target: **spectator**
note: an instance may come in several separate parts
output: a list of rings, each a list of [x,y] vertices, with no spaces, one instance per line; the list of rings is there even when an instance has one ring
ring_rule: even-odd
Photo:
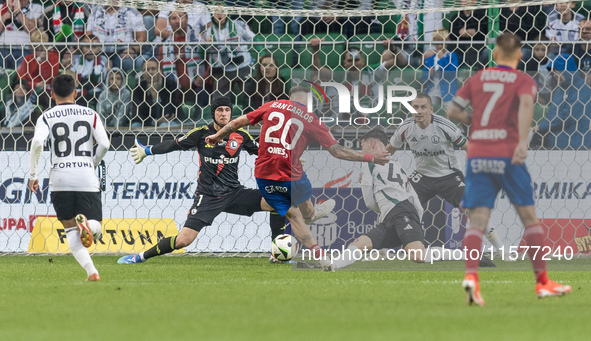
[[[474,43],[477,41],[485,41],[488,30],[488,22],[487,11],[483,9],[472,10],[468,9],[464,9],[452,17],[451,22],[451,40],[467,43],[463,44],[459,44],[452,50],[460,56],[461,66],[475,67],[478,70],[488,63],[488,51],[483,43]],[[475,6],[475,0],[461,0],[460,3],[463,6]]]
[[[181,43],[191,42],[195,42],[200,40],[196,32],[190,24],[188,14],[181,12],[170,12],[168,31],[173,32],[165,41],[178,43],[178,45],[164,45],[158,48],[157,56],[162,62],[163,74],[167,77],[171,76],[173,79],[178,80],[181,89],[184,95],[184,101],[196,102],[203,107],[207,105],[209,100],[209,94],[203,89],[210,83],[209,74],[209,67],[201,58],[200,47],[196,45],[181,45]],[[188,91],[193,88],[196,91]]]
[[[34,52],[26,56],[23,61],[18,70],[19,79],[26,81],[33,90],[42,90],[51,85],[53,78],[59,74],[59,69],[60,65],[58,52],[53,49],[49,49],[50,46],[38,44],[41,43],[47,43],[49,40],[47,33],[43,33],[39,30],[31,31],[30,42]]]
[[[41,112],[36,107],[32,100],[31,93],[31,89],[29,83],[21,80],[16,83],[13,88],[13,97],[6,102],[6,118],[1,123],[2,127],[12,128],[22,126],[33,126]]]
[[[579,40],[581,42],[575,45],[574,54],[579,70],[583,72],[587,75],[591,72],[591,20],[585,19],[586,20],[581,20],[579,25],[580,29],[580,35]]]
[[[106,127],[115,127],[119,129],[129,129],[130,125],[130,120],[128,115],[129,111],[129,105],[131,102],[131,93],[129,89],[127,89],[125,72],[118,68],[112,68],[107,75],[107,83],[104,90],[99,96],[97,107],[97,111],[102,117]]]
[[[546,35],[549,40],[558,42],[567,41],[574,41],[579,39],[579,22],[584,19],[583,15],[578,13],[574,13],[573,9],[576,3],[572,2],[568,2],[566,3],[559,3],[555,4],[555,9],[548,15],[547,22]],[[564,45],[552,47],[550,56],[553,57],[560,52],[563,53],[572,53],[572,45],[568,44]]]
[[[502,32],[507,31],[515,34],[520,37],[522,41],[535,40],[536,37],[540,36],[546,24],[545,19],[546,15],[542,11],[541,6],[518,6],[518,0],[510,0],[516,5],[513,7],[504,7],[500,9],[499,22],[499,31]],[[528,60],[531,56],[532,50],[531,45],[525,43],[522,49],[523,55],[522,60]]]
[[[188,25],[192,27],[196,34],[200,37],[207,27],[211,26],[211,13],[204,7],[198,12],[192,12],[188,13]],[[170,29],[169,16],[170,18],[170,11],[159,11],[158,18],[156,21],[154,32],[157,37],[160,37],[162,41],[166,41],[173,33]],[[179,4],[189,4],[204,5],[202,2],[189,0],[179,0]]]
[[[43,8],[40,4],[32,4],[31,0],[7,0],[0,8],[0,44],[7,44],[0,47],[1,67],[9,69],[16,69],[24,56],[31,52],[27,47],[30,42],[30,32],[36,30],[38,25],[38,20],[42,17]]]
[[[422,13],[423,35],[423,39],[428,42],[433,41],[433,35],[439,28],[443,27],[443,12],[432,12]],[[443,9],[443,0],[423,0],[423,9]],[[433,48],[431,44],[424,44],[424,51],[427,51]],[[398,1],[400,0],[393,0]]]
[[[286,33],[285,28],[288,22],[293,34],[296,36],[296,41],[301,40],[300,31],[300,27],[302,19],[302,16],[292,17],[282,17],[274,15],[272,17],[273,29],[273,33],[277,35],[282,35]],[[303,0],[294,0],[290,1],[282,0],[269,0],[269,4],[274,8],[286,8],[292,10],[303,10]]]
[[[121,68],[125,71],[129,71],[134,69],[140,69],[144,59],[142,56],[142,46],[132,44],[135,42],[147,42],[147,35],[141,14],[134,8],[106,6],[95,6],[88,20],[87,29],[87,35],[96,35],[101,43],[127,43],[114,46],[112,45],[105,45],[103,51],[109,56],[113,66]]]
[[[578,75],[576,63],[573,57],[567,54],[561,54],[554,58],[549,66],[552,76],[557,81],[557,86],[553,93],[549,112],[546,119],[533,129],[545,137],[545,146],[550,149],[588,149],[591,145],[591,133],[589,132],[591,108],[591,87]]]
[[[373,16],[355,17],[339,17],[326,16],[324,17],[310,17],[301,24],[301,35],[310,34],[341,33],[350,38],[357,35],[375,32],[379,32],[381,28]],[[314,3],[317,10],[346,10],[350,11],[361,10],[371,10],[372,4],[372,0],[346,1],[331,1],[321,0]]]
[[[416,42],[419,38],[419,14],[415,13],[405,13],[400,15],[400,18],[397,25],[396,39],[405,43],[399,46],[401,50],[405,52],[405,57],[413,67],[418,67],[423,61],[422,53],[419,53]],[[419,3],[415,1],[397,0],[392,0],[397,9],[411,10],[415,10],[419,8]],[[427,35],[423,38],[431,40],[432,36]]]
[[[255,35],[246,25],[242,20],[232,20],[228,18],[226,13],[219,11],[213,14],[212,19],[213,25],[206,30],[204,36],[207,41],[219,42],[219,44],[210,46],[206,52],[206,57],[212,67],[211,71],[213,79],[217,84],[213,87],[224,96],[236,86],[235,93],[242,93],[244,87],[244,83],[250,75],[250,66],[252,62],[252,57],[248,51],[249,45],[234,45],[222,44],[225,42],[248,42],[252,41]],[[223,2],[214,2],[213,5],[217,5],[224,6]]]
[[[513,33],[521,38],[522,41],[533,40],[541,34],[546,24],[545,20],[545,16],[542,11],[540,6],[517,6],[519,5],[517,0],[509,1],[515,3],[516,6],[512,7],[502,7],[499,17],[499,31],[502,32],[506,31]]]
[[[53,11],[47,12],[47,22],[44,26],[49,28],[47,31],[53,41],[59,42],[68,41],[78,41],[85,33],[84,29],[87,21],[87,17],[84,11],[84,4],[65,0],[57,0],[54,6]]]
[[[73,64],[73,54],[72,49],[68,48],[65,48],[61,51],[60,56],[60,74],[64,72],[62,71],[69,70],[75,71]],[[73,78],[77,79],[77,76]]]
[[[363,52],[357,47],[349,46],[347,51],[343,55],[342,66],[345,70],[345,80],[344,84],[353,95],[353,88],[357,87],[359,91],[358,96],[359,103],[365,108],[374,108],[378,102],[380,91],[380,86],[387,77],[388,70],[395,65],[397,61],[400,61],[400,54],[395,54],[389,50],[385,50],[382,55],[381,63],[376,65],[368,65]],[[322,108],[323,112],[322,116],[334,118],[333,120],[325,123],[335,122],[334,119],[341,120],[348,120],[367,116],[354,110],[354,99],[351,98],[350,112],[341,112],[337,90],[333,87],[328,87],[326,93],[329,100],[325,105],[329,105],[329,109]],[[311,46],[314,51],[313,58],[313,64],[317,72],[317,77],[322,81],[330,81],[334,79],[333,75],[333,71],[321,65],[319,53],[318,52],[321,42],[320,38],[314,38],[309,41]],[[358,121],[367,124],[372,123],[371,120],[365,119]]]
[[[427,93],[434,103],[449,102],[454,98],[458,88],[457,79],[457,70],[459,67],[459,61],[458,57],[455,53],[448,51],[444,42],[448,39],[449,31],[443,29],[439,29],[433,34],[433,38],[435,50],[429,57],[426,56],[424,63],[425,64],[422,78],[424,88],[423,92]]]
[[[140,78],[139,85],[133,90],[132,97],[132,127],[180,125],[180,121],[183,119],[181,105],[181,93],[175,80],[168,79],[162,74],[159,62],[156,58],[150,58],[144,61]]]
[[[338,21],[336,17],[330,16],[325,16],[323,17],[310,17],[303,21],[300,27],[300,31],[301,35],[314,34],[343,33],[343,27],[342,23]],[[318,9],[327,10],[334,9],[327,3],[322,7],[318,7]]]
[[[77,104],[84,106],[88,106],[95,107],[96,101],[101,91],[103,91],[103,81],[111,66],[108,58],[101,53],[101,46],[97,37],[92,35],[85,35],[80,40],[82,44],[80,48],[82,54],[74,56],[73,64],[73,68],[76,73],[83,90],[82,94],[78,95]],[[88,43],[96,43],[92,45],[88,45]]]
[[[548,44],[542,43],[536,43],[533,48],[532,57],[519,67],[535,79],[538,87],[538,97],[537,99],[539,103],[545,105],[549,103],[551,95],[551,90],[554,86],[552,85],[553,81],[548,66],[551,62],[547,55],[548,51]],[[536,37],[531,40],[540,40],[540,37]]]
[[[254,111],[267,102],[283,99],[289,99],[286,89],[287,85],[287,81],[282,77],[280,75],[276,60],[270,53],[259,57],[258,63],[255,67],[254,77],[248,80],[245,90],[246,99],[245,112]]]

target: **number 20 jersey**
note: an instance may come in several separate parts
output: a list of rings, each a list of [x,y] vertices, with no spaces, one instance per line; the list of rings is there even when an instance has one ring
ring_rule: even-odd
[[[479,71],[468,79],[464,85],[457,93],[453,102],[465,110],[471,103],[473,113],[469,147],[467,153],[467,158],[478,157],[512,157],[519,140],[518,123],[518,113],[521,94],[531,94],[535,100],[537,92],[537,86],[533,78],[523,72],[504,66],[498,66]]]
[[[98,114],[93,109],[73,104],[62,104],[44,112],[37,121],[36,129],[44,132],[51,154],[50,163],[51,167],[49,181],[50,191],[66,191],[99,192],[99,182],[94,170],[94,158],[95,154],[93,138],[97,140],[107,138],[106,132]]]
[[[299,103],[288,100],[280,100],[267,103],[256,110],[246,115],[251,125],[262,121],[263,125],[259,139],[259,151],[255,166],[255,178],[279,181],[294,181],[300,179],[303,174],[303,168],[299,159],[306,148],[313,139],[325,148],[338,144],[326,126],[312,113],[308,113],[306,107]]]

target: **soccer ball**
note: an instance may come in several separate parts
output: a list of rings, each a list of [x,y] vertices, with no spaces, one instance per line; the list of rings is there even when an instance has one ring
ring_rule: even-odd
[[[297,253],[298,249],[298,245],[297,240],[290,235],[286,234],[281,234],[276,237],[272,243],[272,255],[277,259],[281,261],[288,261],[292,259]]]
[[[95,242],[101,239],[102,237],[102,225],[98,224],[96,225],[98,226],[93,226],[96,224],[89,224],[89,228],[93,236],[93,239]]]

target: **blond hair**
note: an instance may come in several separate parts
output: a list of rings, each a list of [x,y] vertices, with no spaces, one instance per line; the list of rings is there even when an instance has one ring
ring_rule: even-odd
[[[447,40],[449,36],[449,32],[447,29],[443,28],[439,28],[433,32],[433,40],[440,40],[445,41]]]
[[[33,43],[44,43],[49,41],[49,39],[48,34],[39,30],[33,30],[30,34],[30,42]]]

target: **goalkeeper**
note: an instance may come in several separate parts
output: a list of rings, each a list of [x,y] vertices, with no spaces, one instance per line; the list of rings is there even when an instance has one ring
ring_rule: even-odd
[[[221,142],[212,147],[205,144],[205,137],[215,133],[227,124],[231,120],[232,106],[230,99],[221,97],[212,102],[211,109],[214,122],[192,130],[185,135],[175,140],[167,141],[151,146],[143,146],[136,139],[136,146],[130,149],[133,158],[136,164],[140,163],[147,155],[163,154],[178,150],[188,150],[195,147],[199,153],[200,163],[196,195],[184,226],[177,236],[163,238],[153,247],[146,251],[136,254],[124,256],[118,260],[119,264],[141,263],[150,258],[169,253],[174,250],[183,248],[192,243],[203,228],[212,224],[214,218],[223,212],[247,216],[260,211],[272,211],[270,218],[272,239],[281,233],[285,226],[285,218],[277,214],[271,206],[263,198],[257,189],[248,189],[243,187],[238,180],[239,151],[244,150],[251,154],[258,154],[258,145],[249,133],[242,129],[232,133]],[[319,216],[311,218],[315,221]]]

